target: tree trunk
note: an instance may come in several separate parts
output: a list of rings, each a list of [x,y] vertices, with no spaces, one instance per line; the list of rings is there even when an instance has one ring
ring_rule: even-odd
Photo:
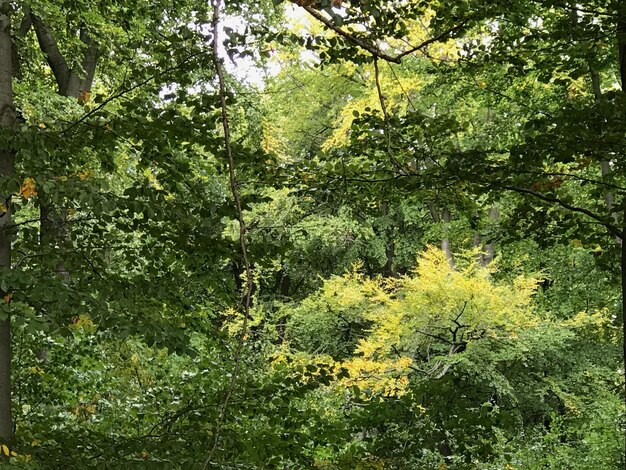
[[[621,245],[621,284],[622,306],[622,331],[623,353],[624,381],[623,394],[625,410],[626,412],[626,249],[623,238],[626,233],[626,200],[621,200],[624,210],[624,220],[622,224]],[[626,2],[620,2],[618,13],[617,35],[619,59],[619,65],[622,93],[626,93]],[[626,428],[624,428],[624,452],[623,456],[624,460],[624,467],[626,470]]]
[[[447,234],[441,239],[441,248],[445,253],[450,267],[454,269],[455,265],[450,246],[450,242]],[[450,212],[446,207],[442,211],[442,216],[441,218],[444,223],[445,229],[447,233],[448,230],[448,226],[451,220]]]
[[[13,62],[10,15],[11,9],[10,0],[0,0],[0,130],[10,130],[15,128],[16,118],[13,100],[12,80]],[[1,302],[4,310],[0,318],[0,441],[5,442],[11,441],[13,437],[13,428],[11,404],[11,332],[9,307],[11,303],[7,292],[3,292],[0,287]],[[3,207],[0,219],[0,270],[11,270],[11,218],[10,195],[5,194],[0,196]],[[15,153],[10,144],[4,142],[0,147],[0,179],[5,180],[13,176],[14,170]]]
[[[85,46],[81,63],[82,71],[72,69],[59,49],[51,30],[37,15],[30,14],[40,48],[44,54],[57,82],[59,95],[83,99],[90,94],[98,59],[98,50],[96,44],[82,27],[78,33],[81,41]],[[55,207],[48,195],[41,190],[39,194],[40,210],[40,244],[43,250],[47,249],[52,253],[57,251],[68,237],[67,222],[67,210],[63,207]],[[63,259],[59,258],[55,265],[55,270],[67,283],[70,279],[70,274]]]
[[[485,267],[489,265],[494,260],[495,254],[495,249],[494,245],[493,240],[489,240],[489,243],[485,247],[485,252],[483,258]],[[496,206],[492,206],[489,210],[489,220],[491,224],[495,224],[499,217],[499,211]]]
[[[429,203],[428,206],[434,221],[436,223],[444,222],[444,230],[447,231],[448,227],[447,226],[451,218],[449,210],[446,208],[442,210],[441,215],[438,210],[433,203]],[[450,247],[450,242],[446,235],[441,239],[440,244],[441,248],[444,252],[451,267],[454,268],[455,266]]]
[[[621,286],[622,308],[621,323],[622,321],[623,363],[624,371],[623,373],[624,385],[623,394],[624,406],[626,410],[626,244],[623,243],[623,238],[626,233],[626,210],[625,208],[624,217],[624,222],[625,224],[622,229],[621,260]],[[626,470],[626,427],[623,432],[624,432],[624,467]]]
[[[475,231],[473,239],[473,247],[476,248],[482,248],[482,239],[480,233]],[[476,261],[480,266],[485,267],[485,260],[483,250],[482,252],[482,249],[477,253],[476,257]]]

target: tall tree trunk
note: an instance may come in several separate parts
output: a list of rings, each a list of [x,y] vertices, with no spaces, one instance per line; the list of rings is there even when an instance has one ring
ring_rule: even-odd
[[[0,0],[0,130],[5,131],[15,129],[16,117],[13,100],[12,79],[13,68],[12,63],[13,59],[10,16],[11,10],[10,0]],[[7,311],[0,320],[0,441],[7,442],[13,439],[13,428],[11,402],[11,320],[7,307],[10,305],[8,292],[3,292],[0,287],[1,301]],[[11,218],[10,195],[5,194],[0,196],[3,207],[0,219],[0,270],[11,270]],[[8,143],[3,143],[0,147],[0,179],[6,180],[14,175],[15,152]]]
[[[623,394],[624,406],[626,410],[626,245],[623,241],[624,236],[626,233],[626,208],[623,215],[624,217],[624,225],[622,226],[621,245],[621,261],[620,265],[621,269],[621,289],[622,311],[621,319],[622,325],[622,337],[623,347],[622,351],[623,357],[623,364],[624,370],[623,374],[624,384]],[[623,456],[624,462],[624,467],[626,470],[626,429],[624,429],[624,452]]]
[[[599,72],[590,65],[590,70],[592,85],[592,89],[594,97],[594,101],[596,105],[602,102],[602,95],[600,77]],[[613,222],[619,227],[619,219],[618,214],[615,210],[614,194],[611,190],[605,192],[605,201],[608,214],[613,218]],[[602,160],[600,164],[602,181],[608,179],[611,172],[611,164],[610,160]],[[619,237],[615,237],[615,243],[621,246],[622,241]]]
[[[389,228],[384,231],[384,235],[382,236],[386,239],[385,248],[386,261],[383,270],[383,275],[388,277],[395,276],[394,264],[395,256],[395,245],[393,233],[393,228]],[[389,212],[389,204],[386,202],[384,202],[381,207],[381,213],[383,217],[388,216]]]
[[[30,15],[40,48],[44,54],[57,82],[59,95],[84,99],[90,94],[98,59],[98,52],[97,45],[82,27],[78,33],[80,40],[85,46],[81,63],[82,71],[77,71],[71,68],[59,48],[51,30],[38,16],[31,13]],[[67,223],[67,209],[63,207],[57,207],[53,204],[49,195],[40,190],[39,196],[40,208],[40,243],[43,249],[47,249],[52,253],[56,253],[68,236]],[[70,275],[63,259],[59,258],[54,264],[56,271],[65,281],[69,281]]]
[[[473,246],[476,250],[476,248],[482,248],[482,239],[481,235],[478,231],[474,233],[473,242]],[[477,252],[476,259],[476,261],[479,265],[484,267],[485,265],[484,252],[481,250]]]
[[[626,412],[626,247],[624,241],[624,236],[626,233],[626,200],[622,200],[622,205],[624,208],[621,239],[621,284],[622,306],[622,314],[621,318],[622,322],[623,360],[624,372],[624,382],[623,395],[625,410]],[[619,59],[619,65],[622,93],[626,93],[626,2],[620,2],[618,9],[618,14],[617,35]],[[626,427],[624,430],[624,467],[626,470]]]

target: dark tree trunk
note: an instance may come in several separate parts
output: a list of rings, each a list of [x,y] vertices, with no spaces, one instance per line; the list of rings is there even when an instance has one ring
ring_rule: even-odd
[[[14,129],[16,121],[13,99],[12,81],[13,65],[13,59],[10,16],[11,8],[9,0],[0,0],[0,130]],[[13,428],[11,404],[11,330],[8,293],[0,290],[1,298],[5,311],[0,319],[0,441],[7,442],[13,439]],[[11,219],[10,196],[5,194],[0,196],[3,207],[0,219],[0,270],[11,270]],[[15,152],[10,145],[5,143],[0,148],[0,180],[12,177],[14,173]]]
[[[621,247],[621,284],[622,306],[622,331],[623,353],[624,379],[624,390],[623,388],[625,410],[626,412],[626,247],[624,241],[624,236],[626,233],[626,200],[622,200],[624,221],[622,222]],[[622,92],[626,94],[626,2],[620,2],[618,14],[617,37],[618,42],[619,64]],[[626,470],[626,425],[624,428],[624,467]]]
[[[51,30],[39,17],[33,14],[29,14],[41,49],[55,77],[60,95],[84,100],[91,90],[98,59],[98,52],[97,45],[84,29],[79,30],[80,41],[85,45],[81,64],[82,70],[77,71],[70,68],[59,48]],[[58,252],[57,247],[61,247],[68,236],[66,208],[54,206],[49,195],[40,190],[39,198],[40,206],[40,243],[43,250],[47,250],[51,253]],[[65,281],[69,281],[70,274],[63,259],[59,258],[54,264],[54,269]]]

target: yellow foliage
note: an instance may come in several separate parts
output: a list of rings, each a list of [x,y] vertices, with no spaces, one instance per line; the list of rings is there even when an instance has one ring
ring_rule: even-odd
[[[364,76],[369,79],[368,90],[360,98],[349,101],[343,108],[336,119],[333,134],[322,144],[322,149],[326,151],[347,144],[349,140],[350,130],[354,117],[355,112],[360,113],[367,107],[382,111],[379,97],[375,82],[375,77],[372,65],[370,72]],[[406,111],[407,107],[406,95],[415,92],[423,86],[423,82],[415,77],[401,77],[399,72],[391,73],[382,67],[380,75],[381,87],[384,91],[387,108],[397,113],[402,113]]]
[[[430,247],[420,255],[416,269],[408,275],[395,279],[369,279],[356,272],[328,280],[316,298],[339,316],[342,312],[357,311],[370,326],[365,336],[359,340],[351,357],[336,363],[337,367],[345,368],[350,375],[337,383],[342,386],[354,386],[388,396],[398,396],[404,394],[409,382],[409,376],[416,366],[413,359],[416,350],[430,356],[433,345],[440,351],[431,354],[442,356],[425,365],[430,374],[446,373],[445,362],[452,360],[453,355],[461,352],[473,342],[485,338],[515,340],[518,330],[536,325],[539,321],[531,307],[531,298],[537,287],[537,279],[520,277],[508,284],[493,283],[490,271],[477,264],[475,256],[468,256],[467,266],[452,270],[443,251]],[[282,352],[274,360],[284,361]],[[319,304],[313,302],[308,305],[312,308]],[[298,362],[306,360],[306,356],[301,356]]]
[[[32,197],[37,195],[36,184],[34,178],[26,177],[23,182],[20,190],[20,194],[23,198],[28,199]]]
[[[82,314],[81,315],[73,317],[71,321],[70,327],[75,330],[84,330],[90,332],[95,331],[97,327],[88,314]]]

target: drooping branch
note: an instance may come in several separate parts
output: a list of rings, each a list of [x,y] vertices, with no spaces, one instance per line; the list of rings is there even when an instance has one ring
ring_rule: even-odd
[[[155,80],[157,76],[161,76],[179,69],[196,57],[206,54],[206,51],[196,52],[189,55],[179,62],[165,69],[158,74],[154,74],[135,84],[125,88],[123,83],[115,92],[95,107],[70,124],[58,133],[62,135],[68,132],[84,122],[89,118],[100,111],[112,102],[117,100],[132,92],[145,86]]]
[[[464,28],[476,15],[471,15],[466,18],[456,25],[449,28],[438,35],[423,42],[421,44],[399,54],[396,58],[400,60],[404,57],[408,55],[412,54],[429,46],[429,45],[448,38],[452,34]]]
[[[585,208],[575,206],[561,199],[543,194],[529,189],[514,186],[502,185],[496,185],[498,188],[523,194],[530,195],[546,202],[554,203],[570,211],[583,214],[599,223],[606,228],[609,233],[623,240],[624,236],[624,232],[606,221],[606,219],[595,213]]]
[[[353,34],[344,30],[336,25],[329,19],[322,14],[317,10],[310,6],[302,5],[302,8],[308,12],[312,16],[339,35],[345,38],[349,41],[375,56],[383,60],[400,64],[402,60],[387,54],[374,45],[357,37]]]

